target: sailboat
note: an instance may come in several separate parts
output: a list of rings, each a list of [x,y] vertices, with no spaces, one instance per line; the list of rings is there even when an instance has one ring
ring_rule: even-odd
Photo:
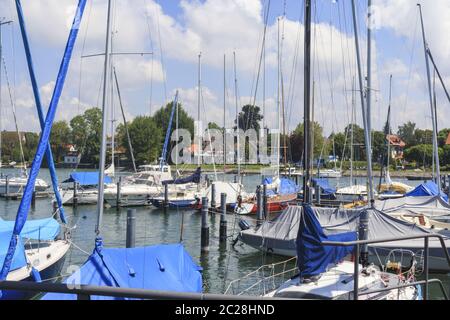
[[[202,292],[202,283],[201,268],[195,264],[181,244],[153,246],[138,248],[105,248],[101,237],[103,212],[104,186],[101,182],[98,186],[97,217],[95,249],[90,257],[81,268],[64,282],[71,285],[94,285],[108,287],[116,287],[140,289],[147,289],[188,292]],[[103,100],[102,105],[103,117],[102,121],[103,127],[101,148],[99,181],[103,181],[105,177],[107,116],[106,110],[109,58],[110,60],[110,45],[112,5],[112,0],[108,0],[108,8],[105,59],[103,84]],[[41,299],[46,300],[67,300],[76,299],[76,295],[58,294],[47,294]],[[91,297],[95,299],[115,299],[112,297]],[[81,0],[80,3],[85,3],[85,0]]]
[[[170,141],[170,136],[172,132],[172,125],[176,109],[178,108],[178,91],[172,103],[172,108],[167,130],[163,150],[159,165],[149,165],[141,166],[142,171],[133,174],[133,175],[125,177],[120,188],[120,206],[126,207],[135,206],[147,206],[151,205],[151,200],[161,195],[164,191],[164,187],[162,183],[173,179],[170,166],[167,163],[167,154]],[[113,207],[117,206],[118,201],[117,200],[118,191],[116,185],[109,185],[104,192],[104,198],[107,203]]]
[[[27,221],[28,213],[30,209],[32,193],[35,189],[35,185],[44,156],[46,155],[52,177],[53,187],[57,196],[59,217],[63,223],[67,223],[58,190],[58,185],[53,163],[49,141],[51,130],[69,66],[81,19],[86,4],[85,0],[80,1],[75,16],[69,36],[45,122],[43,116],[42,107],[33,66],[29,44],[20,0],[16,0],[16,7],[19,20],[32,83],[42,131],[35,157],[33,161],[28,179],[18,211],[15,222],[0,221],[0,255],[2,262],[2,267],[0,275],[0,280],[25,281],[30,280],[38,282],[45,281],[50,281],[59,275],[66,255],[71,246],[70,234],[67,230],[62,234],[62,227],[53,217],[41,220]],[[4,291],[0,293],[2,299],[23,299],[28,298],[27,294],[11,291]]]

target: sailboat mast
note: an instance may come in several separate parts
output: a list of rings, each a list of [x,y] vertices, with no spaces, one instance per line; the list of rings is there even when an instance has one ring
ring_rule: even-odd
[[[108,0],[108,5],[106,38],[105,53],[104,71],[103,86],[102,109],[102,136],[100,153],[99,174],[98,200],[97,209],[98,215],[97,219],[96,232],[97,236],[99,236],[101,232],[101,228],[103,216],[104,202],[104,184],[105,170],[106,156],[107,124],[107,108],[106,108],[110,63],[110,46],[111,28],[112,0]]]
[[[367,171],[369,187],[369,200],[373,206],[374,200],[373,180],[372,165],[372,156],[371,139],[371,135],[369,131],[368,119],[365,105],[364,94],[365,88],[364,90],[362,71],[360,49],[359,44],[358,27],[356,13],[356,7],[355,0],[352,0],[352,8],[354,31],[355,41],[357,62],[359,83],[359,88],[361,100],[362,114],[363,119],[366,145],[367,165]],[[368,98],[368,102],[370,99],[370,90],[368,90]]]
[[[310,111],[311,96],[310,98],[311,90],[310,86],[311,78],[311,14],[312,9],[311,6],[311,0],[305,0],[305,31],[304,60],[305,58],[304,67],[304,172],[305,170],[304,179],[304,183],[303,187],[304,191],[304,204],[310,204],[310,183],[311,175],[310,177],[311,159],[311,139],[310,118],[311,116]]]
[[[224,62],[223,60],[224,66],[224,72],[223,77],[224,75],[223,82],[224,80],[223,95],[223,155],[224,181],[225,179],[226,161],[227,157],[226,132],[226,56],[224,53]]]
[[[117,74],[115,68],[113,70],[118,95],[119,103],[121,110],[123,120],[125,129],[127,136],[128,143],[130,151],[130,154],[133,166],[134,171],[136,174],[137,170],[134,155],[134,151],[132,146],[131,139],[129,132],[128,126],[125,115],[121,96],[120,87],[118,81]]]
[[[201,109],[201,61],[202,53],[200,52],[198,56],[198,115],[197,119],[198,125],[198,138],[197,145],[198,165],[200,168],[201,162],[201,155],[202,151],[201,140],[200,136],[202,133],[200,129]]]
[[[236,133],[237,145],[236,149],[237,149],[236,155],[236,159],[238,168],[238,179],[240,183],[241,170],[240,161],[240,136],[239,131],[240,133],[239,120],[239,113],[238,92],[238,86],[237,73],[236,54],[237,53],[233,52],[234,73],[235,81],[235,98],[236,118]]]
[[[437,127],[436,123],[437,123],[436,115],[434,106],[433,101],[433,97],[431,79],[431,75],[429,62],[428,55],[428,45],[426,39],[424,24],[421,5],[418,4],[420,15],[422,31],[424,49],[426,66],[427,77],[429,93],[429,97],[432,117],[433,127],[433,149],[435,161],[435,169],[436,171],[434,176],[436,184],[440,187],[441,176],[440,173],[440,167],[438,150]]]
[[[388,118],[387,134],[390,136],[391,134],[391,113],[392,93],[392,75],[390,75],[390,84],[389,99]],[[388,141],[388,146],[387,151],[388,149],[387,156],[387,172],[389,172],[391,156],[391,143],[389,139]]]

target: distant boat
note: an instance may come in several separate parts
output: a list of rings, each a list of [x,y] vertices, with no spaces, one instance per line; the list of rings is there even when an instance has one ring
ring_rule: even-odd
[[[29,178],[23,177],[13,177],[8,179],[9,193],[12,194],[17,194],[22,193],[27,183],[28,179]],[[36,179],[35,190],[35,191],[39,192],[43,192],[47,190],[49,186],[46,181],[45,181],[41,179]],[[0,194],[5,194],[7,190],[6,189],[6,184],[7,180],[6,177],[0,177]]]
[[[72,184],[67,188],[63,189],[60,191],[62,198],[63,205],[69,206],[74,204],[81,205],[88,205],[97,204],[98,198],[98,188],[97,190],[99,174],[98,172],[75,172],[70,175],[70,178],[62,182],[62,184]],[[112,184],[112,178],[105,176],[104,184]],[[74,184],[76,184],[77,189],[75,193],[74,189]]]
[[[268,198],[267,201],[268,213],[272,213],[281,212],[290,205],[296,204],[298,196],[299,188],[294,182],[288,179],[277,177],[273,179],[269,178],[265,179],[264,184],[267,185],[267,194]],[[254,196],[249,199],[243,199],[243,201],[236,204],[235,211],[237,214],[242,215],[256,214],[258,210],[258,206],[256,196]]]
[[[151,205],[151,199],[159,195],[163,190],[162,181],[172,180],[171,170],[170,166],[163,166],[162,168],[158,165],[148,165],[140,167],[141,171],[129,176],[123,178],[120,191],[120,206],[124,207],[143,206],[147,206]],[[110,206],[115,207],[117,206],[117,185],[110,185],[105,188],[104,194],[105,200]]]

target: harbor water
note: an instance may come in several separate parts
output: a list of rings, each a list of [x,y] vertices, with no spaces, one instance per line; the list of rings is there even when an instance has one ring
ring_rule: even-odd
[[[264,265],[285,261],[288,258],[264,254],[241,243],[232,248],[232,243],[239,231],[238,223],[240,218],[231,214],[227,216],[229,238],[226,245],[220,245],[219,240],[220,215],[210,215],[210,252],[201,256],[200,248],[201,214],[193,210],[164,212],[151,207],[136,208],[136,246],[182,243],[193,258],[203,268],[204,292],[211,293],[224,293],[230,281],[240,278]],[[73,245],[67,256],[62,276],[67,275],[68,271],[81,266],[86,260],[94,248],[97,211],[95,206],[65,207],[66,214],[70,222]],[[125,247],[126,239],[126,209],[106,208],[104,214],[102,230],[102,236],[105,247]],[[52,198],[36,199],[36,205],[30,210],[29,219],[48,218],[52,213]],[[14,221],[20,201],[15,201],[0,199],[0,218]],[[257,185],[261,183],[261,175],[248,175],[243,178],[243,183],[249,192],[254,192]],[[450,275],[440,274],[431,276],[438,278],[444,282],[444,288],[450,288]],[[60,181],[66,180],[72,170],[66,169],[58,169],[58,174]],[[337,179],[330,179],[330,184],[339,184],[344,186],[349,184],[348,178]],[[50,182],[48,170],[43,169],[39,177]],[[431,296],[436,297],[440,296],[438,288],[431,288]],[[222,176],[218,177],[231,182],[235,177],[231,175]],[[400,181],[415,186],[421,182]],[[365,179],[359,177],[357,183],[365,184]],[[3,170],[3,174],[8,174],[8,170]]]

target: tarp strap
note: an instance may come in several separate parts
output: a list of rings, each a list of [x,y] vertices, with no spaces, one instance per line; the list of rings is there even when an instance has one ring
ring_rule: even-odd
[[[17,244],[17,238],[20,234],[27,219],[35,186],[35,183],[42,164],[45,152],[47,149],[54,119],[56,114],[57,108],[63,89],[74,47],[76,41],[84,10],[86,4],[86,0],[80,0],[77,9],[63,57],[52,97],[48,111],[44,127],[40,138],[35,157],[33,161],[29,177],[18,211],[13,232],[7,253],[5,257],[0,275],[0,281],[5,280],[9,272]]]
[[[42,131],[45,125],[44,114],[37,82],[30,47],[23,14],[22,6],[20,0],[16,0],[16,7],[25,51],[29,71],[38,114],[41,128]],[[67,224],[65,214],[62,203],[62,199],[58,187],[58,180],[54,163],[51,147],[48,142],[46,153],[46,157],[51,177],[53,189],[58,207],[61,221],[65,224]]]

